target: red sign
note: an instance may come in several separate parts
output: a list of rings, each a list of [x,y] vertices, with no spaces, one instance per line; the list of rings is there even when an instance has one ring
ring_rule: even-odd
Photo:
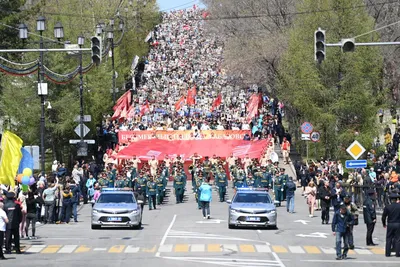
[[[172,131],[160,130],[148,130],[144,131],[118,131],[118,138],[120,143],[124,143],[135,142],[141,140],[151,140],[156,139],[173,141],[174,140],[191,140],[212,139],[239,140],[243,140],[245,134],[251,134],[250,130],[212,130],[198,131],[197,137],[195,131],[189,130],[182,130],[184,131],[176,130]]]

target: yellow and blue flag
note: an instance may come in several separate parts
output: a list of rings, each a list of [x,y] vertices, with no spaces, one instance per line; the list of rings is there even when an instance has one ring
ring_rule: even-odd
[[[21,138],[14,134],[8,131],[5,131],[2,136],[0,148],[1,152],[0,161],[0,184],[15,186],[15,178],[22,156],[21,150],[23,142]]]

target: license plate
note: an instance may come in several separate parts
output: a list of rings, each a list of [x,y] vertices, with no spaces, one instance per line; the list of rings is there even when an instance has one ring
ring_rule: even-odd
[[[260,217],[246,217],[247,222],[248,221],[252,221],[259,222],[260,221]]]
[[[121,222],[122,220],[122,218],[120,217],[109,217],[108,216],[107,221],[112,222]]]

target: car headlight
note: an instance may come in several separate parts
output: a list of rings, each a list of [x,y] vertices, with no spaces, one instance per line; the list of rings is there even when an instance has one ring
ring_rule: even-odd
[[[93,213],[99,213],[100,211],[96,209],[93,209]]]
[[[135,213],[135,214],[139,212],[139,210],[137,209],[133,210],[129,210],[128,213]]]
[[[229,210],[233,213],[239,213],[240,211],[235,209],[231,209]]]
[[[276,210],[267,210],[266,213],[273,214],[277,213],[276,212]]]

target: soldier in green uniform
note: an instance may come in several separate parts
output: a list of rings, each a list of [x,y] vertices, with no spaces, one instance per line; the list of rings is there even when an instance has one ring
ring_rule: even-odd
[[[207,182],[210,178],[210,174],[212,169],[212,165],[211,161],[210,161],[208,156],[206,156],[204,161],[202,165],[203,169],[203,179],[207,180]]]
[[[247,186],[252,188],[256,186],[254,186],[255,184],[255,180],[252,174],[250,173],[248,173],[248,177],[246,178],[246,182]]]
[[[283,200],[286,200],[286,184],[289,179],[288,175],[286,174],[285,173],[285,169],[283,168],[281,168],[281,172],[280,176],[282,176],[283,186]]]
[[[155,181],[154,180],[153,176],[150,176],[150,178],[148,182],[147,183],[147,187],[146,196],[148,197],[149,203],[149,210],[152,210],[152,205],[156,210],[156,205],[157,189],[157,185]]]
[[[224,202],[225,200],[226,190],[228,185],[228,181],[227,176],[224,170],[223,171],[223,166],[221,166],[220,165],[219,170],[216,174],[215,178],[218,189],[219,194],[220,202]]]
[[[237,164],[231,166],[229,167],[230,171],[229,169],[231,176],[232,184],[232,188],[235,188],[235,185],[237,181],[238,172],[238,168]]]
[[[255,168],[253,176],[254,178],[254,187],[257,188],[261,187],[261,183],[262,175],[261,167],[259,165]]]
[[[107,187],[108,185],[108,181],[104,175],[103,175],[97,180],[99,181],[97,181],[100,187]]]
[[[176,201],[177,204],[182,203],[183,203],[184,185],[184,180],[180,172],[176,171],[174,175],[174,179],[173,186],[175,191]]]
[[[274,188],[275,197],[275,201],[277,201],[279,207],[280,205],[281,207],[281,203],[283,200],[283,193],[285,184],[286,184],[284,180],[284,176],[283,175],[279,175],[275,177]]]
[[[272,178],[271,174],[267,171],[266,167],[262,167],[261,178],[259,186],[261,188],[267,189],[271,188],[272,184]]]
[[[115,184],[116,176],[116,169],[112,168],[114,169],[110,170],[107,174],[108,186],[110,188],[114,188]]]
[[[147,191],[147,184],[148,180],[144,176],[142,172],[139,174],[139,178],[138,181],[136,185],[136,189],[137,191],[140,190],[143,195],[145,195]],[[146,197],[145,200],[144,202],[146,202]]]
[[[234,185],[236,190],[238,189],[236,188],[240,188],[244,186],[245,186],[246,181],[246,177],[245,173],[243,169],[239,169],[237,173],[237,175],[236,180]]]
[[[155,181],[157,185],[157,204],[160,205],[163,203],[164,193],[165,188],[164,187],[163,177],[163,173],[159,173]]]
[[[115,183],[115,187],[118,188],[123,188],[127,187],[127,183],[125,178],[124,180],[122,176],[118,176],[117,179],[117,181]]]

